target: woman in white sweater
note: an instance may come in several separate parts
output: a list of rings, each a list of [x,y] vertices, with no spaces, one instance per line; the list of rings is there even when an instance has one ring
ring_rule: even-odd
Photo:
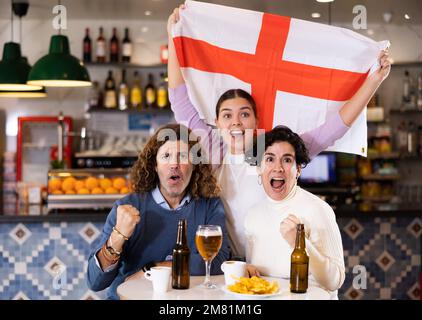
[[[335,219],[335,214],[329,205],[321,199],[297,186],[297,180],[303,167],[309,162],[308,152],[302,139],[288,128],[283,126],[278,126],[265,135],[265,150],[263,154],[258,155],[258,179],[265,191],[267,197],[249,210],[244,224],[247,237],[247,247],[246,256],[247,262],[251,264],[248,269],[251,275],[258,274],[266,276],[289,278],[290,274],[290,256],[294,247],[296,232],[296,224],[301,223],[305,224],[306,247],[309,257],[309,273],[310,281],[314,280],[322,287],[331,292],[333,298],[337,298],[337,290],[344,282],[345,272],[342,242],[340,232]]]

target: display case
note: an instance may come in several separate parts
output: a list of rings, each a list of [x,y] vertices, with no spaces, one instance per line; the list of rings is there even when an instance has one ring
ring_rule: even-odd
[[[129,180],[129,169],[71,169],[69,170],[50,170],[48,173],[48,196],[47,194],[48,209],[102,209],[111,208],[114,202],[131,192]]]
[[[17,149],[17,181],[39,183],[45,186],[47,173],[51,165],[52,155],[59,147],[58,135],[59,117],[45,116],[32,116],[30,117],[18,117],[18,124]],[[69,117],[63,117],[63,122],[64,126],[63,131],[65,138],[63,142],[63,156],[66,163],[67,167],[71,167],[72,143],[72,136],[68,133],[72,131],[72,119]]]

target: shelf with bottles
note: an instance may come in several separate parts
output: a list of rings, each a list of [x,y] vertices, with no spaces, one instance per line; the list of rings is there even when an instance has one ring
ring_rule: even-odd
[[[94,81],[88,97],[86,110],[87,112],[104,111],[117,111],[140,112],[154,114],[162,112],[171,112],[168,95],[167,80],[166,74],[163,72],[160,73],[160,80],[155,82],[153,73],[149,72],[148,77],[147,84],[142,87],[141,76],[138,70],[134,70],[132,79],[128,81],[127,72],[125,68],[121,70],[121,76],[119,86],[116,85],[115,77],[113,70],[109,70],[102,90],[98,81]]]
[[[373,180],[386,181],[399,180],[400,178],[399,174],[387,174],[376,173],[372,174],[368,174],[360,177],[362,178],[360,179],[367,180]]]
[[[374,202],[390,202],[392,198],[392,195],[386,195],[382,196],[361,196],[361,200],[363,201]]]
[[[402,92],[401,105],[396,109],[390,110],[390,114],[407,114],[422,113],[422,70],[410,72],[407,67],[404,71],[404,76],[402,80]]]
[[[167,64],[163,64],[143,65],[135,63],[121,62],[86,62],[84,63],[86,67],[99,67],[116,68],[122,69],[124,68],[131,69],[135,69],[146,70],[147,71],[156,69],[161,71],[164,72],[167,70]]]
[[[133,63],[132,59],[134,48],[130,36],[129,27],[124,27],[124,36],[122,40],[119,39],[118,29],[115,27],[112,28],[112,35],[108,41],[106,40],[104,27],[100,27],[98,35],[94,43],[91,39],[89,27],[85,29],[85,35],[82,41],[82,61],[88,66],[112,66],[130,68],[157,68],[164,69],[168,60],[168,48],[167,44],[160,45],[160,58],[161,64],[153,65],[141,65]]]

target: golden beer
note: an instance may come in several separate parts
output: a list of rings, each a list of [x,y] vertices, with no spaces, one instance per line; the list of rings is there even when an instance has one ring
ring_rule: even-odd
[[[223,235],[221,227],[217,225],[199,225],[196,232],[195,240],[196,246],[201,256],[204,260],[205,264],[205,280],[202,286],[207,289],[214,289],[218,287],[211,282],[211,276],[210,278],[211,269],[211,265],[212,261],[219,251],[222,245],[222,239]]]
[[[203,234],[197,233],[195,238],[195,242],[198,250],[200,254],[204,260],[212,260],[218,253],[222,245],[222,234],[209,232]]]

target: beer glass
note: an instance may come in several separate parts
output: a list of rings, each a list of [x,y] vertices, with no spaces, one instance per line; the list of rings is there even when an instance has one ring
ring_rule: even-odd
[[[222,231],[220,226],[214,225],[199,225],[196,234],[195,240],[196,246],[201,256],[205,260],[206,273],[205,280],[203,286],[208,289],[213,289],[217,286],[211,282],[210,275],[210,270],[212,261],[218,253],[221,247],[222,243]]]

